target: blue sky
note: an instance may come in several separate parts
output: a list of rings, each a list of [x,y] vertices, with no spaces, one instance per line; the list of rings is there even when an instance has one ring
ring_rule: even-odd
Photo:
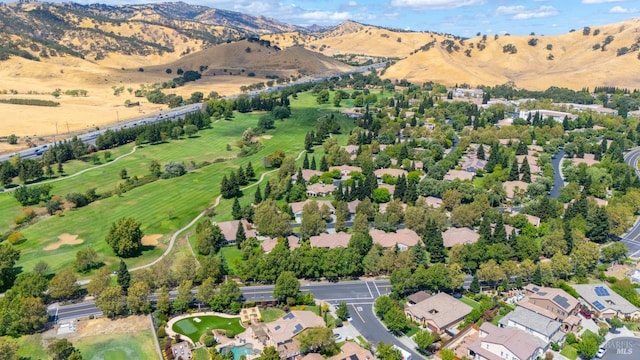
[[[573,29],[580,29],[585,26],[605,24],[640,17],[640,0],[535,0],[519,1],[497,0],[204,0],[196,1],[182,0],[188,3],[272,17],[284,22],[301,25],[335,25],[347,20],[354,20],[362,23],[409,30],[442,32],[469,37],[479,32],[486,34],[500,34],[527,35],[533,32],[540,35],[551,35],[565,33]],[[160,2],[152,0],[133,0],[129,1],[111,0],[75,0],[80,3],[91,3],[100,2],[114,4]]]

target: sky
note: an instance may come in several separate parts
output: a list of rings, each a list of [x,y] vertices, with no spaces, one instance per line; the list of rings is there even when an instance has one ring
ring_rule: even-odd
[[[640,17],[640,0],[528,0],[524,1],[494,0],[182,0],[188,3],[270,17],[288,23],[299,25],[336,25],[347,20],[352,20],[367,24],[405,30],[442,32],[465,37],[475,36],[478,32],[485,34],[497,34],[528,35],[532,32],[539,35],[552,35],[566,33],[573,29],[578,30],[586,26],[600,25]],[[105,3],[113,5],[139,3],[162,2],[153,0],[74,0],[79,3]]]

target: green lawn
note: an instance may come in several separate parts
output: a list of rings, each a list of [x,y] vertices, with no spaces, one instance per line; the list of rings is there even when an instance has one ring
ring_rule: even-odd
[[[151,330],[146,330],[141,332],[122,334],[111,334],[86,337],[74,342],[74,346],[80,350],[84,359],[118,360],[121,359],[137,359],[141,360],[146,359],[157,359],[157,352],[153,338],[154,335]]]
[[[262,163],[262,158],[280,148],[290,156],[297,156],[303,149],[304,134],[313,129],[320,112],[310,105],[316,98],[307,94],[300,94],[297,100],[292,100],[292,117],[282,122],[276,122],[276,129],[268,132],[272,139],[261,138],[264,148],[248,158],[234,158],[238,152],[235,143],[247,127],[255,127],[260,114],[236,114],[232,121],[221,120],[213,124],[211,129],[200,131],[197,138],[178,140],[158,145],[147,145],[140,148],[133,154],[103,167],[88,171],[79,176],[52,183],[52,193],[63,196],[70,192],[83,192],[94,187],[98,189],[98,193],[114,189],[121,180],[118,172],[123,168],[127,169],[129,176],[145,176],[151,160],[158,160],[162,165],[171,160],[187,163],[208,161],[212,164],[177,178],[157,181],[116,196],[98,201],[84,208],[67,211],[61,216],[43,218],[21,231],[27,240],[16,247],[21,251],[21,257],[17,265],[29,272],[38,261],[44,260],[55,271],[71,266],[79,249],[85,246],[92,246],[107,266],[115,269],[118,260],[103,239],[112,223],[125,216],[131,216],[142,223],[142,230],[147,234],[164,234],[164,242],[154,247],[146,247],[140,256],[126,260],[129,268],[149,263],[164,251],[170,234],[187,224],[204,209],[212,205],[219,193],[219,185],[223,176],[239,166],[251,161],[258,177],[266,170]],[[0,194],[0,225],[7,230],[21,211],[16,200],[9,194]],[[56,250],[44,251],[47,245],[58,242],[58,236],[65,233],[76,235],[85,242],[78,245],[63,245]],[[215,221],[230,220],[231,201],[222,201],[216,211]],[[343,143],[353,123],[345,118],[340,120],[343,126],[342,134],[336,136]],[[64,166],[70,172],[92,166],[86,162],[76,161]],[[253,198],[255,188],[250,188],[240,200],[242,204],[248,204]],[[114,156],[131,151],[132,144],[122,148],[111,150]],[[320,146],[315,155],[318,162],[320,154]],[[234,148],[230,151],[226,150],[227,143]],[[220,162],[214,162],[226,158],[230,159]]]
[[[194,360],[209,360],[210,358],[209,354],[206,348],[199,348],[193,351]]]
[[[198,342],[202,334],[218,329],[231,330],[237,335],[247,330],[240,324],[240,317],[229,318],[225,318],[217,316],[196,316],[189,318],[183,319],[177,322],[173,325],[172,330],[187,336],[195,342]],[[198,322],[194,321],[194,318],[198,318],[202,321]]]
[[[560,352],[560,354],[567,358],[571,360],[574,360],[578,358],[578,354],[576,349],[572,346],[570,345],[566,345]]]
[[[26,335],[16,339],[15,340],[18,346],[17,356],[20,358],[29,359],[47,359],[48,357],[46,349],[44,345],[43,339],[41,334]],[[8,339],[13,340],[12,338],[6,337],[4,338]]]
[[[276,308],[268,308],[270,309],[262,310],[261,313],[261,317],[264,323],[265,322],[272,322],[282,317],[285,313],[283,310]]]
[[[470,306],[475,309],[481,307],[480,303],[479,303],[472,299],[465,296],[464,296],[459,299],[459,300],[464,303]]]
[[[411,337],[415,335],[419,330],[420,328],[417,326],[413,325],[409,325],[408,328],[408,329],[405,334],[406,336]]]

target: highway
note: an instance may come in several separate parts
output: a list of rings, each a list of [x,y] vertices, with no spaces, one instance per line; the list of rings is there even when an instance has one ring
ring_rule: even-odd
[[[349,308],[351,319],[351,323],[362,335],[368,341],[374,345],[381,341],[385,343],[392,343],[412,353],[413,357],[419,359],[423,358],[413,349],[409,349],[386,329],[375,316],[372,305],[377,297],[391,292],[391,286],[388,280],[355,280],[334,283],[322,282],[305,283],[301,285],[301,292],[311,292],[316,300],[322,300],[336,306],[342,301],[346,302]],[[99,316],[103,313],[96,307],[94,301],[87,301],[80,303],[65,305],[54,304],[49,307],[48,312],[51,318],[58,323],[91,316]],[[246,301],[273,301],[273,285],[242,287],[241,290]],[[157,299],[157,295],[153,295],[149,297],[153,301]],[[171,298],[175,298],[176,291],[170,293]]]
[[[625,234],[620,237],[620,241],[624,242],[627,246],[629,250],[628,255],[631,258],[636,258],[640,257],[640,218],[638,218],[635,223],[629,231]],[[640,148],[635,148],[627,153],[624,157],[625,162],[630,166],[634,168],[636,172],[636,175],[640,177],[640,172],[638,169],[638,162],[640,158]]]
[[[197,103],[174,108],[148,115],[131,119],[113,124],[108,125],[97,130],[87,133],[79,135],[78,138],[90,145],[95,145],[95,141],[99,135],[104,133],[108,130],[117,130],[149,124],[165,120],[172,120],[182,118],[187,114],[193,113],[201,110],[205,106],[201,103]],[[53,142],[34,147],[10,154],[0,155],[0,162],[9,160],[12,156],[17,155],[24,159],[31,159],[39,157],[44,152],[55,145]]]

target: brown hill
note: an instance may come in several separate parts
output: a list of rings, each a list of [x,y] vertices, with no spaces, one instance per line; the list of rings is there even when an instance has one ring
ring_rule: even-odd
[[[271,75],[277,75],[281,77],[294,75],[329,74],[347,71],[350,67],[338,61],[301,47],[291,47],[281,50],[274,47],[263,46],[256,42],[250,42],[244,39],[243,41],[219,45],[188,55],[171,63],[145,68],[146,71],[157,71],[166,72],[166,68],[175,71],[179,68],[185,70],[195,70],[203,68],[202,75],[242,75],[247,76],[250,72],[259,77]]]
[[[545,89],[551,86],[558,86],[576,89],[606,85],[633,88],[640,88],[640,19],[634,19],[625,22],[591,27],[557,36],[489,36],[485,39],[478,37],[463,41],[457,40],[454,45],[447,50],[447,44],[438,43],[429,50],[417,52],[398,62],[385,71],[384,77],[392,79],[406,79],[413,82],[435,81],[450,85],[457,83],[467,83],[473,86],[482,84],[491,85],[513,82],[519,87],[530,89]]]

